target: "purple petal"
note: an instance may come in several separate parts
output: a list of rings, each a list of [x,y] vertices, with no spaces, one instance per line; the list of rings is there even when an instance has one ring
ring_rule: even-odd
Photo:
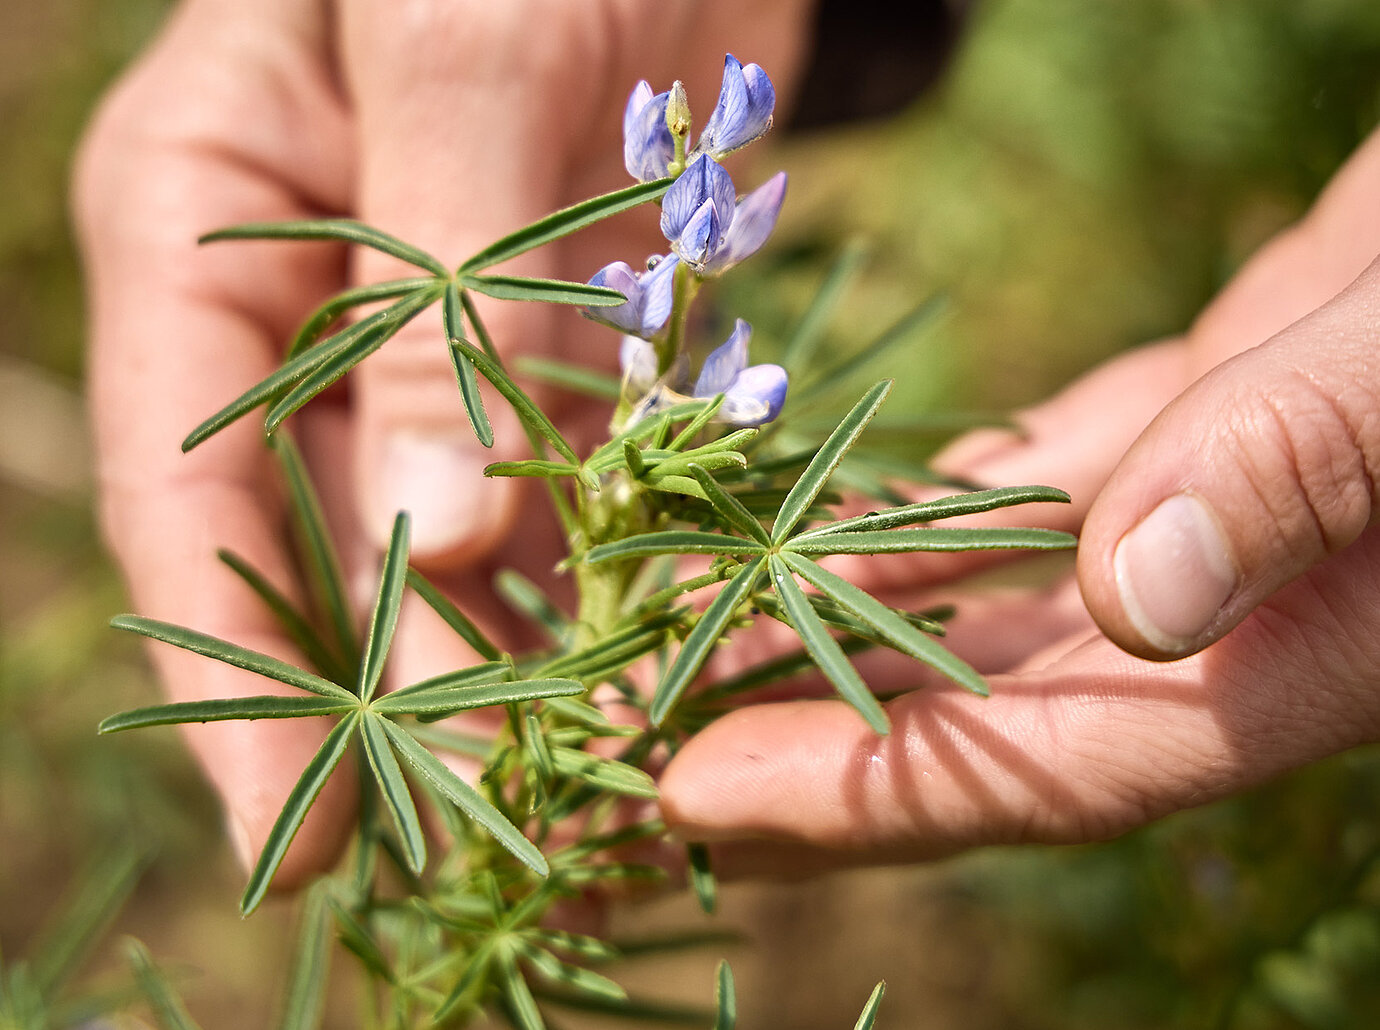
[[[652,88],[646,80],[640,80],[632,90],[626,103],[623,118],[623,131],[625,142],[631,134],[638,116],[654,96]]]
[[[727,393],[747,364],[748,344],[751,334],[751,326],[744,319],[737,319],[733,332],[727,341],[710,353],[706,359],[693,389],[693,396],[700,398],[711,398],[720,393]]]
[[[674,241],[681,235],[687,224],[707,200],[712,201],[718,213],[718,221],[722,227],[727,227],[733,218],[736,191],[729,173],[709,157],[701,155],[694,158],[668,190],[663,199],[661,222],[662,231],[668,240]]]
[[[648,98],[636,112],[632,112],[633,103],[642,97],[644,83],[640,83],[629,99],[624,118],[624,150],[625,166],[631,176],[641,181],[651,181],[665,176],[670,161],[674,155],[674,141],[665,122],[665,112],[670,92],[664,92]],[[648,85],[646,92],[651,93]]]
[[[657,260],[656,264],[640,277],[641,298],[640,321],[640,336],[649,336],[659,331],[665,324],[671,313],[674,297],[674,273],[680,258],[672,254]]]
[[[611,288],[622,293],[629,299],[622,305],[582,309],[585,315],[593,320],[627,332],[636,331],[640,325],[640,311],[644,306],[643,289],[632,269],[626,263],[619,261],[610,264],[596,272],[589,281],[588,285]]]
[[[780,172],[747,196],[737,206],[734,217],[724,237],[722,245],[707,263],[706,272],[719,273],[752,255],[765,243],[774,229],[785,195],[787,183],[786,173]]]
[[[788,385],[787,373],[780,365],[762,364],[748,367],[739,374],[725,394],[725,400],[718,413],[719,420],[738,426],[758,426],[774,420],[780,413],[785,401]]]
[[[657,357],[652,345],[639,337],[628,335],[623,337],[620,347],[619,361],[625,384],[633,393],[642,393],[651,389],[657,379]]]
[[[701,268],[721,244],[721,228],[717,211],[712,199],[706,199],[692,216],[672,244],[681,257],[694,268]]]
[[[775,102],[774,87],[765,72],[757,64],[741,65],[730,53],[725,60],[724,76],[718,101],[697,143],[696,150],[708,154],[721,155],[745,146],[761,136],[770,128]]]

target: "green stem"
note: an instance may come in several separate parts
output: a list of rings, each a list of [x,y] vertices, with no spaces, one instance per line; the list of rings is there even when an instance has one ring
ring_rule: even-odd
[[[689,311],[701,284],[701,278],[683,261],[675,268],[673,286],[673,306],[664,338],[656,342],[658,364],[657,371],[659,376],[666,374],[684,350]]]

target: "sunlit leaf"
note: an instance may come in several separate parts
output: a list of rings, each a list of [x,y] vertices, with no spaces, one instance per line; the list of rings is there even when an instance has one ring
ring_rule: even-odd
[[[844,418],[818,451],[809,465],[788,494],[773,525],[772,541],[778,544],[785,540],[826,484],[830,476],[874,416],[891,388],[891,380],[883,380],[872,387]]]
[[[204,234],[197,242],[204,243],[226,240],[249,239],[329,240],[363,245],[377,250],[442,277],[449,275],[449,271],[438,259],[408,243],[382,231],[350,219],[321,219],[312,220],[248,223]]]
[[[689,530],[670,530],[659,532],[641,534],[598,545],[586,553],[586,561],[592,564],[612,560],[668,554],[705,554],[726,555],[759,554],[765,552],[765,546],[755,541],[718,533]]]
[[[616,306],[628,302],[626,297],[617,290],[570,281],[516,276],[496,276],[466,275],[460,280],[465,288],[502,300],[566,304],[580,306]]]
[[[241,914],[248,915],[260,904],[285,854],[308,811],[343,756],[359,719],[359,714],[351,714],[342,719],[327,736],[292,789],[268,836],[263,849],[251,873],[240,903]]]
[[[397,693],[387,695],[372,703],[373,710],[382,714],[408,714],[431,717],[442,717],[462,711],[491,706],[532,701],[583,694],[586,688],[578,680],[562,678],[539,679],[450,686],[443,685],[420,689],[402,696]]]
[[[451,340],[451,346],[457,348],[499,392],[508,402],[518,416],[531,430],[551,444],[560,455],[571,463],[578,464],[578,458],[573,449],[547,417],[494,360],[464,340]]]
[[[473,272],[497,264],[573,232],[585,226],[659,197],[668,189],[672,179],[666,178],[635,185],[590,199],[555,212],[496,241],[466,260],[459,269],[463,272]]]
[[[434,287],[435,279],[431,277],[394,280],[360,286],[345,290],[327,300],[306,319],[288,347],[285,358],[295,357],[317,342],[323,333],[328,329],[347,311],[355,307],[380,301],[394,299],[420,290]]]
[[[344,688],[281,660],[199,632],[156,620],[134,615],[120,615],[112,619],[110,625],[114,628],[133,632],[279,681],[327,698],[353,702],[354,696]]]
[[[889,721],[880,704],[849,661],[839,644],[835,641],[795,580],[790,570],[778,556],[770,558],[770,578],[774,589],[785,608],[798,635],[819,668],[844,698],[862,715],[874,732],[883,735],[889,732]]]
[[[649,774],[634,766],[594,755],[584,751],[562,747],[553,747],[550,752],[556,771],[562,776],[579,779],[599,789],[622,795],[652,799],[659,797],[655,781]]]
[[[420,873],[426,864],[425,834],[409,789],[382,727],[384,719],[372,713],[364,713],[361,723],[362,738],[366,756],[377,781],[386,806],[399,832],[409,867],[414,873]]]
[[[484,468],[483,474],[488,477],[566,478],[577,476],[580,470],[579,466],[571,463],[537,459],[494,462]]]
[[[483,827],[503,846],[531,869],[543,876],[548,875],[549,867],[543,855],[498,809],[403,730],[385,719],[382,724],[399,755],[437,791]]]
[[[703,488],[710,503],[729,525],[765,546],[770,546],[771,542],[770,536],[760,522],[732,495],[726,492],[701,464],[690,464],[690,471]]]
[[[395,518],[381,573],[377,598],[363,650],[357,693],[366,704],[371,699],[379,683],[398,621],[407,574],[410,530],[410,518],[407,512],[399,512]]]
[[[1070,498],[1064,491],[1044,486],[1019,486],[970,492],[868,513],[813,528],[799,535],[796,540],[830,533],[889,530],[921,523],[981,513],[1003,507],[1040,502],[1068,503]]]
[[[874,1026],[877,1012],[885,992],[885,981],[878,983],[872,992],[853,1030],[871,1030]]]
[[[969,529],[947,528],[920,528],[880,531],[865,530],[825,534],[787,541],[782,549],[808,555],[847,554],[876,554],[1002,550],[1052,551],[1073,549],[1077,544],[1077,538],[1061,531],[1033,528],[977,528]]]
[[[733,974],[727,962],[721,960],[717,968],[716,977],[716,1014],[714,1030],[732,1030],[736,1027],[737,1013],[736,993]]]
[[[474,365],[462,352],[453,347],[447,347],[458,387],[468,420],[476,437],[483,446],[492,447],[494,440],[493,431],[480,394]],[[447,342],[464,339],[463,301],[457,284],[452,281],[447,284],[443,299],[443,321]]]
[[[107,718],[100,723],[98,732],[107,733],[159,725],[221,721],[296,718],[340,714],[357,709],[357,702],[311,697],[260,695],[163,704],[130,710]]]
[[[753,592],[766,557],[759,556],[742,567],[724,586],[702,615],[684,642],[656,690],[649,711],[649,721],[655,726],[660,726],[693,678],[697,674],[739,607]]]
[[[491,662],[500,656],[500,650],[479,630],[477,626],[432,584],[413,568],[408,570],[407,583],[462,639],[482,657]]]

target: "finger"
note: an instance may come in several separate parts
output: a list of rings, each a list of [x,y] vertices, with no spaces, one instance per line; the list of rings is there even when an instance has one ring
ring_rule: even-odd
[[[243,422],[184,457],[178,444],[191,427],[272,369],[280,342],[303,308],[340,282],[339,255],[326,248],[271,245],[197,249],[195,239],[207,230],[250,219],[301,217],[343,201],[344,185],[330,158],[344,152],[349,134],[323,74],[313,74],[310,4],[247,4],[233,9],[194,3],[179,9],[159,45],[113,94],[87,136],[77,174],[76,211],[88,276],[92,330],[91,387],[105,532],[126,573],[137,610],[300,662],[250,590],[216,559],[216,548],[229,548],[255,566],[285,593],[294,594],[290,562],[281,548],[278,500],[258,428]],[[187,728],[186,737],[224,800],[232,838],[245,860],[259,849],[290,790],[327,730],[317,722],[227,723]],[[161,645],[152,651],[169,694],[180,700],[273,692],[270,682]],[[329,785],[285,861],[278,883],[290,883],[327,864],[338,847],[352,798],[346,780]],[[280,117],[286,109],[305,116],[302,126]]]
[[[1217,367],[1169,406],[1126,456],[1088,516],[1080,549],[1079,573],[1090,610],[1108,636],[1132,652],[1148,658],[1173,658],[1196,651],[1227,632],[1268,596],[1318,562],[1350,545],[1375,517],[1375,476],[1380,469],[1380,381],[1374,362],[1375,303],[1380,294],[1379,261],[1333,301],[1264,344]]]
[[[1380,541],[1369,535],[1275,596],[1233,634],[1199,655],[1169,665],[1138,660],[1099,637],[1038,672],[994,679],[988,700],[943,688],[921,691],[889,704],[893,732],[880,739],[840,702],[802,702],[740,710],[709,727],[677,753],[660,781],[663,812],[674,831],[687,839],[748,842],[746,848],[722,847],[722,869],[749,871],[801,844],[808,865],[843,865],[933,858],[986,843],[1069,843],[1107,838],[1181,808],[1202,804],[1297,766],[1380,736],[1380,705],[1372,686],[1380,666],[1380,637],[1373,618],[1380,572]]]

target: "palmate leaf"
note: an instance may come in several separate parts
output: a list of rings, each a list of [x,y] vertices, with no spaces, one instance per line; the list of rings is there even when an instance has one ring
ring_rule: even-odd
[[[641,183],[587,200],[553,213],[496,241],[468,259],[460,267],[460,273],[471,273],[495,265],[569,234],[585,226],[660,197],[670,186],[672,179],[664,179]]]
[[[171,703],[134,709],[107,718],[99,724],[98,733],[108,733],[159,725],[239,720],[275,719],[335,715],[357,710],[358,702],[314,697],[260,695]]]
[[[384,721],[381,716],[366,712],[361,719],[361,734],[368,763],[379,785],[384,802],[398,830],[408,865],[412,872],[420,874],[426,863],[425,834],[412,797],[382,725]]]
[[[480,394],[474,365],[455,347],[447,347],[456,379],[458,388],[473,432],[483,446],[492,447],[494,440],[493,431]],[[457,284],[453,280],[447,284],[443,300],[443,323],[447,341],[465,339],[463,312],[463,301]]]
[[[872,387],[844,418],[826,440],[788,494],[773,525],[772,542],[779,544],[785,540],[825,486],[830,476],[874,416],[891,388],[891,380],[883,380]]]
[[[321,219],[260,223],[248,223],[204,234],[197,242],[206,243],[227,240],[240,240],[251,239],[326,240],[363,245],[390,255],[441,277],[449,276],[449,270],[435,257],[404,241],[382,231],[350,219]]]
[[[988,695],[987,685],[979,673],[944,647],[936,640],[915,627],[903,617],[849,581],[798,555],[782,551],[779,561],[877,632],[884,643],[929,665],[963,687],[981,696]]]
[[[883,735],[889,732],[889,721],[880,704],[850,662],[839,644],[832,636],[795,580],[790,569],[779,556],[770,557],[770,579],[774,590],[784,606],[799,637],[816,664],[844,698],[857,710],[876,733]]]
[[[316,798],[343,756],[360,718],[357,712],[342,718],[327,736],[292,789],[286,802],[270,833],[250,876],[240,902],[241,914],[248,915],[260,904],[291,842]]]
[[[627,302],[627,297],[617,290],[570,281],[516,276],[495,276],[463,275],[460,281],[464,288],[502,300],[564,304],[587,307],[604,306],[616,306]]]
[[[885,981],[881,981],[875,986],[856,1023],[854,1030],[873,1030],[877,1012],[885,992]]]
[[[882,531],[852,531],[792,539],[782,545],[782,550],[809,555],[848,554],[886,554],[920,552],[943,552],[1005,550],[1049,551],[1070,549],[1077,546],[1077,538],[1065,532],[1034,528],[994,528],[990,529],[920,528]]]
[[[498,842],[532,870],[543,876],[549,874],[549,867],[543,855],[496,807],[416,741],[405,731],[388,720],[382,720],[381,724],[399,755],[439,793],[458,807],[463,813],[486,829]]]
[[[384,666],[397,624],[407,575],[410,526],[410,516],[405,512],[399,512],[395,518],[381,574],[378,593],[362,655],[356,692],[365,704],[370,701],[381,679]]]
[[[112,619],[110,625],[114,628],[132,632],[179,647],[276,680],[326,698],[353,703],[356,698],[345,688],[274,657],[199,632],[156,620],[134,615],[120,615]]]
[[[909,504],[840,520],[810,529],[798,535],[796,541],[830,533],[887,530],[954,517],[978,514],[1004,507],[1038,502],[1069,503],[1070,497],[1064,491],[1044,486],[1016,486],[963,493],[928,501]]]
[[[685,640],[655,691],[648,716],[653,726],[660,726],[693,678],[697,674],[739,607],[754,591],[767,556],[761,555],[742,566],[724,586],[703,613]]]

